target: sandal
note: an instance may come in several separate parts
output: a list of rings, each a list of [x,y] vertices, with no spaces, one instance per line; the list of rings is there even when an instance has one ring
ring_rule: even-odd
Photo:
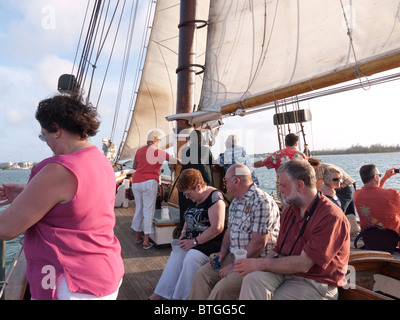
[[[151,244],[147,246],[143,246],[143,249],[146,250],[147,250],[153,247],[155,245],[153,243],[149,243]]]

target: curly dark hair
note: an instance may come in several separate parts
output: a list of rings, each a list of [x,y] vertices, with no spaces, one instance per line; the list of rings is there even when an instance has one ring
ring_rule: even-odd
[[[59,127],[70,132],[78,134],[83,140],[90,136],[94,136],[97,134],[100,124],[97,111],[91,104],[85,104],[81,95],[76,94],[74,95],[58,95],[41,101],[38,106],[35,116],[40,123],[41,127],[52,133],[57,131]]]
[[[194,190],[197,186],[199,183],[203,188],[207,185],[204,181],[204,180],[200,171],[196,169],[189,168],[182,171],[180,175],[176,185],[179,192],[182,192],[188,190]]]

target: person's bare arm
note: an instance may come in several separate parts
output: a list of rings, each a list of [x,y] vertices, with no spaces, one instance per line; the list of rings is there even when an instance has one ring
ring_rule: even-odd
[[[0,213],[0,239],[9,240],[16,237],[43,218],[53,207],[59,203],[65,203],[73,199],[76,193],[77,187],[77,181],[75,176],[67,169],[61,165],[54,163],[47,165],[33,178],[19,195],[15,199],[10,206]]]

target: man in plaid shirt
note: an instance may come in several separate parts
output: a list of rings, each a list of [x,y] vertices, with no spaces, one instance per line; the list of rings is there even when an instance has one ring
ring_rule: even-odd
[[[235,198],[231,203],[229,210],[229,214],[228,227],[225,233],[220,252],[217,253],[221,267],[218,269],[212,269],[210,265],[205,265],[198,270],[194,279],[189,297],[189,299],[200,300],[208,299],[213,300],[238,299],[241,287],[243,277],[234,271],[234,252],[238,249],[247,249],[247,258],[254,257],[258,257],[265,254],[266,246],[268,251],[274,247],[279,230],[279,209],[272,197],[259,188],[253,183],[251,172],[244,164],[235,164],[229,168],[224,179],[225,184],[228,192],[232,194]]]

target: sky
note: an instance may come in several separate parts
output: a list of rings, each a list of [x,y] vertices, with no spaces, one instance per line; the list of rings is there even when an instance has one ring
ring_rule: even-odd
[[[0,162],[12,161],[10,162],[31,161],[36,162],[53,155],[48,146],[37,138],[41,128],[35,117],[35,112],[39,102],[58,93],[57,88],[58,78],[63,74],[70,74],[73,68],[83,21],[88,1],[74,0],[20,0],[16,1],[0,0],[0,134],[1,138],[0,147]],[[98,111],[100,115],[101,125],[99,133],[89,140],[101,150],[101,140],[105,137],[110,138],[113,120],[121,66],[121,59],[124,49],[117,45],[115,49],[115,65],[111,64],[109,75],[104,91],[105,100],[100,102]],[[96,70],[102,75],[112,44],[112,38],[106,44],[103,50],[104,56]],[[121,111],[123,123],[120,127],[125,127],[127,109]],[[116,134],[121,140],[123,128]],[[80,57],[80,53],[75,64],[75,74]],[[99,86],[103,78],[99,78],[95,84]],[[134,53],[140,48],[132,48]],[[128,6],[134,2],[128,1]],[[140,15],[138,19],[144,19]],[[128,82],[127,86],[132,84]]]
[[[390,145],[400,145],[400,132],[398,128],[400,117],[400,102],[399,98],[400,81],[396,80],[388,83],[372,86],[367,90],[359,89],[323,97],[300,103],[300,109],[310,109],[313,121],[304,123],[305,137],[311,151],[315,150],[338,149],[345,149],[355,145],[369,146],[375,144]],[[243,117],[234,117],[225,119],[225,129],[220,138],[218,145],[223,144],[228,134],[235,133],[242,138],[242,144],[249,154],[271,152],[276,151],[279,147],[276,128],[273,123],[274,110],[269,110]],[[292,108],[288,106],[288,112]]]
[[[65,73],[71,73],[86,7],[86,1],[78,0],[63,1],[59,0],[0,0],[0,162],[39,161],[52,155],[51,149],[37,138],[40,131],[40,126],[33,116],[39,101],[56,94],[58,77]],[[301,104],[301,108],[311,109],[313,121],[305,124],[307,142],[312,150],[346,148],[356,144],[368,146],[372,144],[395,145],[400,144],[398,124],[400,116],[398,94],[400,86],[399,80],[383,85],[375,86],[367,90],[359,89],[354,91],[312,100]],[[222,152],[224,148],[223,142],[228,134],[235,133],[239,135],[241,142],[250,154],[276,151],[278,147],[276,128],[272,125],[273,111],[267,111],[244,117],[234,117],[224,120],[225,125],[221,131],[213,148],[214,153]],[[111,66],[110,78],[104,93],[105,98],[99,106],[99,111],[102,121],[99,134],[90,141],[101,149],[101,138],[110,138],[118,87],[119,67]],[[115,135],[114,142],[118,145],[121,139],[127,111],[125,102],[120,112],[120,124]],[[124,49],[116,46],[116,64]],[[104,49],[105,54],[110,51],[111,45],[107,44]],[[134,46],[133,55],[140,49]],[[138,19],[144,19],[142,14]]]

